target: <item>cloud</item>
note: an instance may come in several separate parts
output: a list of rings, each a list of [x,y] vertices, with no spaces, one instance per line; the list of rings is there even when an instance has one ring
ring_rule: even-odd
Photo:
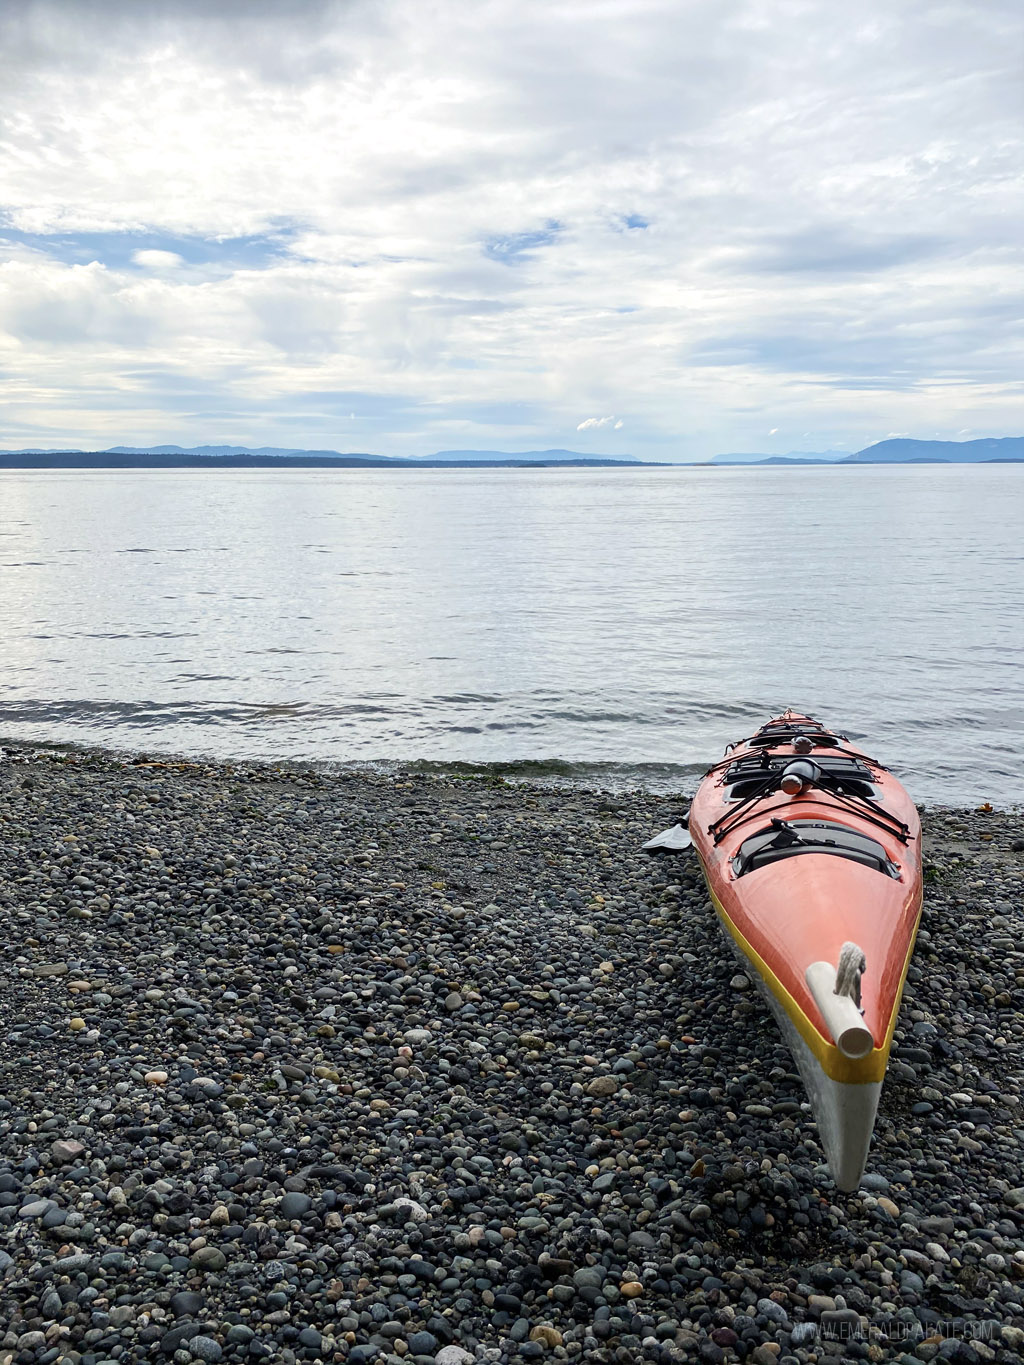
[[[799,231],[774,234],[758,233],[749,246],[741,247],[721,262],[729,270],[783,274],[792,273],[821,275],[828,278],[871,274],[945,254],[951,244],[939,235],[927,233],[878,233],[866,225],[858,230],[827,220]]]
[[[175,252],[157,249],[143,249],[132,252],[132,261],[139,266],[156,271],[173,270],[184,264],[184,258]]]
[[[608,416],[588,418],[578,424],[577,431],[595,430],[610,427],[616,430],[623,428],[623,423],[621,419],[617,419],[613,414]]]
[[[767,415],[824,450],[889,427],[994,434],[1022,428],[1024,252],[1017,228],[1023,206],[1017,63],[1024,16],[1017,4],[864,0],[855,23],[834,7],[705,0],[600,0],[600,24],[581,0],[557,0],[534,10],[503,0],[467,7],[456,0],[310,0],[287,14],[273,0],[28,1],[0,8],[1,87],[0,362],[28,443],[59,444],[87,422],[105,437],[104,390],[124,441],[237,439],[224,425],[261,395],[259,444],[331,443],[317,395],[346,392],[400,405],[385,453],[422,453],[468,422],[474,445],[556,444],[562,431],[618,430],[619,419],[575,414],[630,411],[630,451],[689,455],[755,447]],[[190,410],[160,375],[208,395]]]

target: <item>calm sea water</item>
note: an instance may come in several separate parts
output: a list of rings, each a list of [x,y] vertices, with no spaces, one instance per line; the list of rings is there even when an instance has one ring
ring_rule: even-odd
[[[789,703],[844,729],[897,771],[920,802],[1024,801],[1020,744],[1024,711],[1024,466],[902,468],[330,471],[57,471],[0,473],[0,738],[230,758],[499,763],[608,785],[685,789],[725,745]]]

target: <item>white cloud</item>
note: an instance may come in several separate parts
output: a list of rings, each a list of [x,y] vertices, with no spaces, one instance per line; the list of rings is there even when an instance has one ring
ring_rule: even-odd
[[[621,419],[575,413],[629,410],[632,453],[753,448],[768,412],[826,449],[890,427],[985,434],[1024,429],[1017,322],[1022,304],[1020,135],[1014,51],[1024,20],[1017,5],[866,1],[856,24],[832,7],[704,0],[598,0],[599,24],[581,0],[525,8],[514,1],[313,0],[287,14],[270,0],[239,6],[224,0],[104,0],[102,28],[79,0],[25,0],[0,12],[3,215],[0,219],[0,351],[20,417],[44,444],[80,429],[83,411],[104,431],[103,384],[127,438],[208,437],[211,404],[180,403],[166,378],[219,386],[227,412],[262,394],[266,444],[325,443],[324,429],[288,426],[300,401],[357,392],[422,406],[389,449],[433,449],[432,432],[467,422],[495,447],[514,437],[554,443],[565,430],[621,430]]]
[[[159,271],[171,270],[176,269],[184,264],[184,258],[175,252],[158,249],[141,249],[133,252],[131,258],[134,263],[144,268]]]
[[[610,428],[617,430],[623,427],[622,419],[618,419],[613,415],[588,418],[578,424],[577,431],[583,431]]]

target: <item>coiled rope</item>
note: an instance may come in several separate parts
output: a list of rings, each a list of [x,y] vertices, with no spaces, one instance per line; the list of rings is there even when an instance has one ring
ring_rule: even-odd
[[[861,1007],[861,979],[866,967],[866,958],[859,946],[851,942],[846,942],[841,946],[836,972],[835,994],[850,997],[859,1009]]]

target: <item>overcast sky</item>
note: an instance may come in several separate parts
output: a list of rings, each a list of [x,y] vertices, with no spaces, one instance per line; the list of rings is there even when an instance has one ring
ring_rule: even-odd
[[[1022,118],[1024,7],[1012,0],[624,0],[306,0],[180,0],[20,1],[0,7],[0,447],[225,442],[409,454],[464,447],[518,450],[553,446],[662,459],[704,458],[723,451],[853,450],[892,434],[958,439],[1024,433]]]

